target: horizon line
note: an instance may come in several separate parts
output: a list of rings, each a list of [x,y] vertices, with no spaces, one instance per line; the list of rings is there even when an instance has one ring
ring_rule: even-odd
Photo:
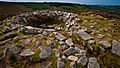
[[[89,4],[84,3],[72,2],[66,2],[68,1],[64,2],[54,1],[0,1],[0,2],[4,2],[15,3],[68,3],[73,4],[86,5],[102,5],[106,6],[104,5],[109,6],[120,6],[119,4],[91,4],[93,3]]]

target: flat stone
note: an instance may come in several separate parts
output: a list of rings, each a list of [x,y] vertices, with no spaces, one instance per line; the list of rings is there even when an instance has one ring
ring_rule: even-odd
[[[85,40],[89,40],[94,38],[92,37],[85,32],[83,31],[85,30],[79,30],[78,33],[81,38]]]
[[[101,41],[99,42],[103,48],[110,48],[111,46],[111,44],[107,41]]]
[[[49,32],[53,32],[57,30],[54,29],[44,29]]]
[[[78,59],[78,57],[71,55],[72,56],[68,56],[68,60],[75,61],[79,60]]]
[[[87,67],[88,68],[100,68],[100,67],[99,63],[98,63],[96,58],[94,57],[90,57],[89,60]]]
[[[72,46],[73,44],[72,39],[70,38],[65,41],[67,45]]]
[[[47,48],[43,48],[42,47],[41,52],[39,55],[41,59],[45,59],[49,57],[51,54],[51,48],[49,47],[45,47]]]
[[[57,61],[57,68],[65,68],[65,63],[60,59],[62,58],[58,58]]]
[[[66,37],[59,33],[58,32],[55,36],[58,40],[62,40],[61,41],[66,39]]]
[[[66,56],[68,56],[75,53],[78,53],[78,49],[77,51],[74,47],[72,47],[68,48],[68,49],[63,51],[63,54]]]
[[[119,42],[115,40],[113,40],[112,43],[112,51],[111,49],[112,53],[113,53],[119,56],[120,56],[120,42]]]
[[[77,62],[77,63],[83,65],[84,67],[87,63],[87,61],[88,61],[86,56],[84,56],[80,58]]]
[[[22,56],[31,56],[35,53],[30,49],[26,49],[19,55]]]
[[[39,34],[43,32],[43,29],[39,28],[37,28],[29,26],[25,26],[22,30],[23,33],[28,34]]]
[[[32,39],[26,39],[25,42],[25,44],[28,44],[32,42]]]

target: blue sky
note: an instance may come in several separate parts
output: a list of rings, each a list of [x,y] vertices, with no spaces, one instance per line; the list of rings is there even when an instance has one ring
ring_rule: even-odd
[[[120,5],[120,0],[0,0],[1,1],[8,1],[21,2],[66,2],[75,3],[84,4],[88,4],[101,5]]]

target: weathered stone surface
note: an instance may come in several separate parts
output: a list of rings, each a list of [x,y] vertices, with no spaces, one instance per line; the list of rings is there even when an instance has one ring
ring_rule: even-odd
[[[80,64],[84,66],[87,64],[87,60],[88,61],[86,56],[81,57],[78,61],[77,60],[78,64]]]
[[[110,48],[111,46],[111,44],[107,41],[101,41],[99,42],[103,48]]]
[[[68,60],[75,61],[79,60],[78,59],[78,57],[71,55],[72,56],[68,56]]]
[[[58,32],[55,36],[58,40],[62,40],[61,41],[66,39],[66,37],[59,33]]]
[[[71,62],[70,64],[70,68],[77,68],[77,66],[76,62]]]
[[[73,44],[72,39],[70,38],[65,41],[67,45],[72,46]]]
[[[57,61],[57,68],[65,68],[65,63],[60,59],[62,58],[58,58]]]
[[[25,44],[30,44],[28,43],[32,42],[32,39],[26,39],[25,42]]]
[[[98,63],[96,58],[94,57],[90,57],[89,60],[87,67],[88,68],[100,68],[100,67],[99,63]]]
[[[27,26],[23,28],[22,31],[23,33],[28,34],[38,34],[43,32],[43,29],[39,28],[31,27],[32,26]]]
[[[119,56],[120,56],[120,42],[119,42],[115,40],[113,40],[112,43],[112,51],[111,49],[112,53],[113,53]]]
[[[9,51],[14,52],[12,53],[17,54],[20,50],[20,48],[16,47],[18,46],[13,45],[9,47]]]
[[[64,50],[63,54],[67,56],[72,55],[70,54],[78,53],[78,49],[77,51],[74,47],[71,47],[66,50]]]
[[[87,40],[93,39],[93,37],[92,37],[85,32],[83,31],[85,30],[79,30],[78,33],[82,39]]]
[[[49,32],[53,32],[57,30],[54,29],[44,29]]]
[[[35,53],[30,49],[26,49],[19,55],[22,56],[31,56]]]
[[[39,55],[41,59],[45,59],[49,57],[51,54],[51,48],[49,47],[45,47],[47,48],[43,48],[42,47],[41,52]]]

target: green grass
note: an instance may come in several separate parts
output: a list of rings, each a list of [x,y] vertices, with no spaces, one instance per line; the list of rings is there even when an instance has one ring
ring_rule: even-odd
[[[44,5],[40,4],[24,4],[24,6],[33,10],[44,10],[49,9],[49,5],[45,4]]]

